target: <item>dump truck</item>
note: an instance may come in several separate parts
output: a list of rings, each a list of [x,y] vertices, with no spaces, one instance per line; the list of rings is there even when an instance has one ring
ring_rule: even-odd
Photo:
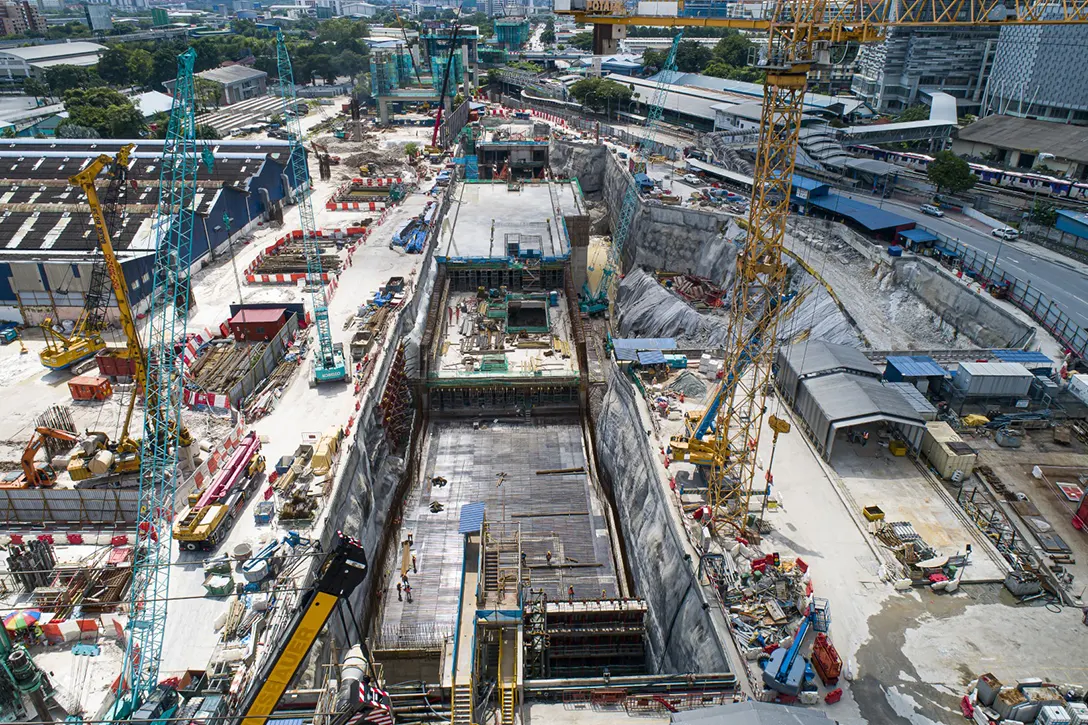
[[[213,548],[226,537],[249,497],[266,465],[265,459],[260,453],[260,443],[255,433],[250,432],[239,443],[230,456],[226,465],[219,469],[212,481],[207,487],[193,491],[188,497],[188,506],[174,525],[173,538],[179,541],[182,548],[191,551]]]

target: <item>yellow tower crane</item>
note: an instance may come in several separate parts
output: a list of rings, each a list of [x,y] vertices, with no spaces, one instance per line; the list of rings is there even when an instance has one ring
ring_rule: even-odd
[[[786,266],[783,262],[783,244],[789,212],[790,194],[808,72],[827,61],[831,43],[880,41],[891,27],[931,27],[1088,24],[1088,0],[847,0],[777,0],[762,19],[683,18],[683,2],[678,3],[678,16],[643,16],[628,11],[623,0],[555,0],[555,11],[594,26],[595,51],[599,51],[615,26],[720,27],[767,33],[766,58],[760,64],[766,75],[746,244],[738,255],[722,384],[707,416],[714,423],[690,428],[688,438],[674,446],[674,456],[687,460],[687,451],[698,452],[707,473],[707,502],[716,529],[726,526],[741,534],[754,536],[749,506],[756,483],[756,454],[765,417],[780,312],[786,308]],[[775,439],[790,426],[783,420],[768,416]],[[759,484],[759,491],[766,492],[766,484]]]

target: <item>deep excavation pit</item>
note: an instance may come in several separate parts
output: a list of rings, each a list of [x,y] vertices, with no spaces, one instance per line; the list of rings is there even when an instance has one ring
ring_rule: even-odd
[[[697,583],[692,550],[669,502],[632,386],[601,353],[599,323],[579,316],[576,289],[582,282],[591,226],[614,225],[628,174],[604,148],[553,141],[551,162],[558,178],[577,177],[577,183],[509,185],[455,184],[442,196],[442,211],[431,232],[423,273],[385,345],[403,345],[403,356],[386,356],[372,394],[360,410],[325,538],[340,528],[360,539],[372,556],[370,577],[353,599],[353,622],[334,622],[333,635],[339,648],[364,640],[368,654],[381,663],[402,706],[422,719],[445,719],[466,707],[470,687],[479,713],[519,703],[569,697],[569,693],[622,682],[629,697],[667,687],[725,699],[734,693],[727,629],[720,608]],[[621,336],[676,337],[684,349],[721,349],[726,343],[726,317],[697,312],[644,270],[696,273],[728,287],[743,229],[735,221],[711,212],[643,203],[633,219],[615,323]],[[801,336],[859,345],[872,319],[845,308],[795,263],[790,284],[808,293],[779,333],[783,341]],[[902,273],[913,304],[923,307],[911,280],[923,276],[928,291],[944,289],[939,274]],[[391,390],[410,417],[395,436],[388,423]],[[594,219],[584,194],[607,205],[608,221]],[[402,574],[412,581],[414,600],[409,605],[396,586]],[[950,326],[943,310],[921,311]],[[797,249],[818,244],[811,231]]]

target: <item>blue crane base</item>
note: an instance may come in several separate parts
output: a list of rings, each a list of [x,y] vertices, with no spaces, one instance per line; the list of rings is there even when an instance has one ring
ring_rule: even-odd
[[[331,359],[321,360],[319,350],[314,351],[317,355],[312,368],[311,386],[324,383],[341,382],[349,379],[349,373],[342,347],[342,343],[335,343]]]

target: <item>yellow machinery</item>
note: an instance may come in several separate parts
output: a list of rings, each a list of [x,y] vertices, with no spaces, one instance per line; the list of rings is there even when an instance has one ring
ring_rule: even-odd
[[[282,637],[251,679],[251,686],[243,695],[234,711],[238,715],[232,722],[236,725],[265,725],[285,692],[302,666],[312,646],[340,601],[347,598],[365,579],[367,572],[367,562],[362,546],[357,540],[339,534],[314,581],[306,590],[296,604],[292,618]]]
[[[746,244],[738,255],[736,280],[731,302],[730,333],[722,384],[713,405],[715,418],[711,430],[693,431],[687,442],[688,449],[700,449],[707,464],[707,502],[718,530],[722,523],[743,534],[753,535],[749,506],[756,480],[756,453],[767,410],[767,390],[771,380],[776,334],[786,287],[786,269],[782,255],[808,72],[828,61],[831,43],[880,41],[890,27],[929,27],[1088,24],[1088,0],[1055,3],[1050,0],[903,0],[896,2],[777,0],[760,19],[638,16],[627,9],[622,0],[556,0],[555,12],[594,25],[594,52],[604,52],[605,45],[616,40],[614,27],[629,25],[668,27],[724,27],[768,33],[765,61],[760,66],[766,75]]]
[[[140,469],[140,441],[132,438],[129,433],[138,392],[146,378],[146,357],[140,341],[123,273],[113,247],[108,217],[119,216],[119,192],[127,178],[127,171],[134,145],[128,144],[121,148],[113,159],[106,155],[100,155],[79,173],[69,178],[69,183],[82,189],[86,195],[91,212],[99,246],[103,256],[105,269],[117,305],[121,326],[127,342],[122,357],[132,361],[134,368],[135,389],[129,399],[123,425],[118,439],[111,443],[108,436],[100,431],[88,434],[101,442],[101,446],[89,456],[107,449],[112,455],[107,469],[110,474],[136,474]],[[70,462],[68,472],[74,480],[81,480],[95,474],[82,458],[74,457]],[[108,166],[112,166],[105,204],[100,200],[95,185],[96,177]],[[182,427],[180,445],[191,446],[192,439],[187,430]]]

